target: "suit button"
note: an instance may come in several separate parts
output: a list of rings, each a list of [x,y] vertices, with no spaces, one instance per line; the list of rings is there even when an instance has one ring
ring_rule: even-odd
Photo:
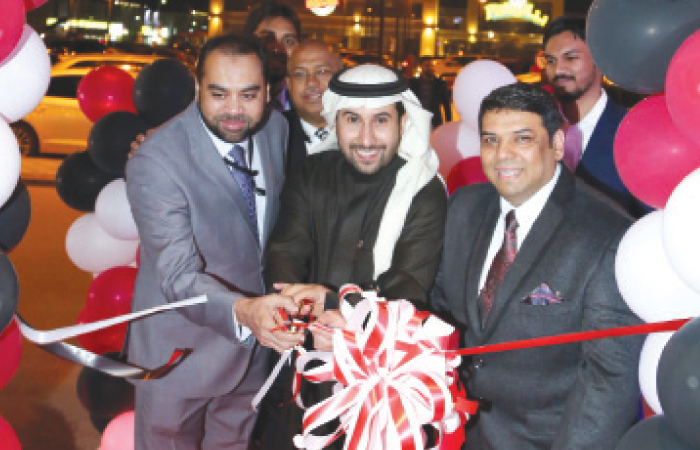
[[[484,360],[480,358],[476,358],[472,363],[472,367],[475,369],[479,369],[484,367],[485,366],[485,362]]]

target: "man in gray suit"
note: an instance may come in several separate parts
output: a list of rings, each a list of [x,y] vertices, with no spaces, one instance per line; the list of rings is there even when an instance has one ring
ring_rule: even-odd
[[[255,418],[250,402],[266,377],[267,354],[255,341],[280,351],[299,343],[299,336],[280,331],[270,332],[280,323],[275,307],[296,308],[291,299],[278,295],[258,297],[264,291],[261,256],[278,212],[278,199],[283,180],[287,122],[279,113],[266,110],[268,90],[264,52],[257,42],[229,35],[212,39],[203,47],[197,68],[198,98],[187,110],[157,130],[127,163],[128,195],[141,240],[141,263],[134,294],[134,311],[198,295],[207,295],[207,303],[133,322],[128,343],[129,361],[147,367],[161,365],[174,348],[190,348],[194,352],[178,367],[161,380],[140,382],[136,386],[136,449],[246,449]]]
[[[562,119],[553,97],[538,87],[517,83],[494,90],[482,103],[479,117],[482,165],[490,182],[461,188],[450,198],[442,262],[431,297],[431,305],[444,317],[451,318],[462,332],[463,346],[470,347],[575,332],[639,324],[622,299],[614,278],[614,259],[618,243],[631,221],[616,205],[579,180],[559,163],[563,154],[564,137]],[[469,395],[480,400],[481,409],[466,427],[466,449],[477,450],[612,449],[636,419],[639,402],[637,370],[642,337],[626,337],[481,355],[463,361],[462,374]]]

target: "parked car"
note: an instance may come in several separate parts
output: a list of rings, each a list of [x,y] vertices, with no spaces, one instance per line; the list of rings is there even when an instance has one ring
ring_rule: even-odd
[[[95,68],[106,66],[116,66],[128,72],[135,77],[143,67],[163,57],[123,54],[87,54],[65,59],[53,66],[48,90],[40,103],[30,114],[10,125],[16,137],[22,154],[27,156],[43,154],[68,154],[87,149],[87,136],[93,123],[81,111],[77,98],[77,90],[82,77]]]
[[[101,53],[106,50],[106,46],[101,42],[97,40],[91,39],[67,38],[63,39],[57,39],[46,39],[45,45],[46,45],[52,64],[55,64],[62,60],[76,55],[90,53]]]

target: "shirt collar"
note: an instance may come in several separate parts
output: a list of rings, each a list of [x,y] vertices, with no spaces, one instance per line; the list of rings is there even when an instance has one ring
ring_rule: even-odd
[[[554,175],[551,180],[547,183],[531,197],[519,206],[515,207],[502,197],[500,197],[500,206],[501,208],[499,221],[502,221],[505,216],[510,210],[515,209],[515,213],[518,224],[517,238],[519,247],[544,207],[552,192],[561,173],[561,165],[557,164]]]
[[[309,154],[315,153],[311,151],[318,143],[323,142],[316,136],[315,132],[319,128],[309,123],[300,117],[299,118],[302,128],[307,136],[308,139],[307,148],[309,150]]]

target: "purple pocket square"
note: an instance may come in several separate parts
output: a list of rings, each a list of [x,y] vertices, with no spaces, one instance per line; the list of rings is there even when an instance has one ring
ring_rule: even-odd
[[[520,301],[523,303],[535,306],[543,306],[562,303],[563,300],[559,293],[555,293],[547,283],[542,283],[541,285]]]

